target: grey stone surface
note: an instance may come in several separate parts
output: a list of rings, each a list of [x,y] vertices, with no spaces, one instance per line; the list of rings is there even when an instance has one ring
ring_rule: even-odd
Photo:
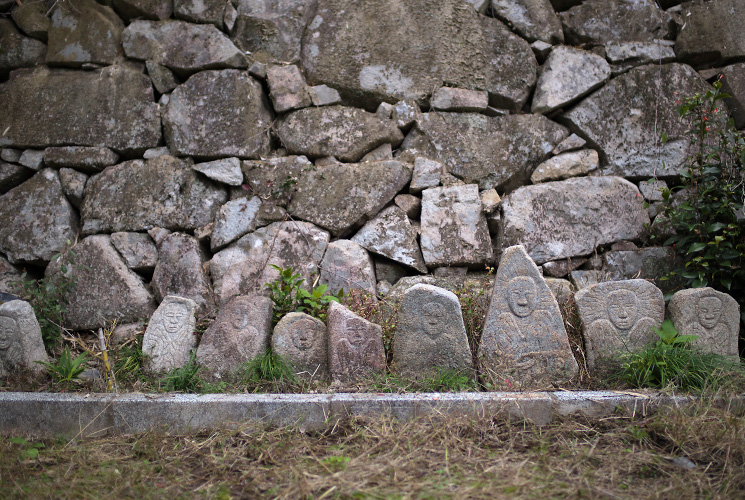
[[[287,210],[293,216],[313,223],[328,230],[336,236],[343,237],[376,215],[410,180],[410,172],[406,165],[398,161],[382,161],[354,164],[341,164],[324,166],[303,173],[298,182],[298,187]]]
[[[172,92],[163,117],[164,134],[172,154],[205,158],[228,157],[256,158],[267,155],[270,149],[270,139],[267,133],[273,118],[268,101],[259,83],[245,73],[237,70],[204,71],[192,76],[189,80]]]
[[[224,27],[228,32],[232,32],[235,25],[237,19],[238,13],[232,2],[228,1],[225,6],[225,12],[223,18]]]
[[[430,285],[416,284],[404,293],[399,314],[399,322],[394,338],[394,364],[397,372],[415,378],[431,376],[444,369],[453,370],[470,377],[474,376],[472,355],[469,346],[458,297],[450,291]]]
[[[212,251],[222,248],[236,240],[247,233],[255,229],[257,225],[257,217],[262,204],[260,198],[255,196],[251,198],[245,197],[230,201],[224,204],[220,209],[216,216],[210,240],[210,246]]]
[[[382,281],[388,282],[389,285],[394,285],[402,278],[409,274],[408,268],[395,262],[385,258],[375,257],[374,261],[376,277],[379,283]]]
[[[127,57],[139,60],[149,60],[166,66],[183,77],[195,72],[211,69],[236,68],[247,68],[246,59],[239,49],[221,32],[215,26],[209,25],[193,24],[181,21],[157,21],[137,20],[128,25],[122,33],[122,46]],[[190,43],[183,43],[188,39]]]
[[[572,354],[567,335],[557,301],[523,246],[513,246],[504,251],[497,272],[478,353],[481,363],[482,376],[496,384],[505,384],[508,379],[512,385],[521,388],[537,387],[550,382],[565,381],[578,375],[578,366]]]
[[[618,355],[635,351],[643,348],[656,337],[653,328],[659,328],[664,318],[664,302],[662,292],[651,283],[645,280],[628,280],[603,282],[579,290],[574,296],[582,323],[588,366],[589,370],[603,370],[605,363],[612,363],[617,360]]]
[[[355,241],[342,239],[329,243],[320,266],[320,276],[319,283],[328,285],[327,293],[334,294],[343,289],[346,294],[353,290],[362,290],[374,296],[376,292],[376,280],[374,266],[372,259],[366,250]]]
[[[442,265],[476,265],[488,263],[493,259],[492,246],[485,217],[481,209],[481,203],[477,184],[427,189],[422,192],[422,208],[421,219],[422,223],[421,246],[424,259],[428,267],[434,267]]]
[[[10,375],[17,368],[25,368],[38,374],[45,371],[45,367],[37,363],[48,361],[42,338],[41,330],[32,307],[29,303],[21,300],[11,300],[11,301],[0,304],[0,376]]]
[[[502,247],[523,244],[532,259],[540,264],[553,260],[590,254],[597,246],[621,240],[638,238],[643,234],[645,225],[649,224],[649,217],[643,206],[643,200],[636,186],[618,177],[583,177],[519,188],[504,199],[503,204]],[[545,217],[548,212],[552,217]]]
[[[0,43],[4,49],[0,53],[0,76],[6,76],[10,70],[17,68],[39,65],[44,63],[47,50],[46,45],[41,41],[25,36],[18,31],[12,21],[5,19],[0,19]]]
[[[545,280],[547,285],[556,299],[559,305],[566,304],[568,301],[573,299],[575,291],[573,286],[569,280],[564,279],[547,277]]]
[[[552,150],[553,155],[557,155],[563,153],[563,152],[577,150],[583,148],[587,144],[586,140],[573,133],[565,139]]]
[[[197,359],[211,377],[220,378],[233,374],[241,365],[263,354],[269,346],[273,304],[268,297],[254,296],[236,296],[221,307],[216,318],[205,332],[197,350]]]
[[[119,232],[111,234],[111,242],[122,257],[128,268],[141,272],[152,273],[158,260],[158,251],[155,244],[149,235],[143,233],[125,232]]]
[[[174,18],[181,19],[195,23],[206,23],[215,25],[218,29],[222,28],[226,8],[226,4],[231,2],[224,0],[173,0]]]
[[[561,24],[549,0],[491,0],[491,8],[495,15],[510,26],[521,36],[530,42],[541,41],[554,45],[565,42]]]
[[[440,111],[467,112],[484,112],[488,106],[489,101],[488,92],[447,87],[441,87],[435,91],[430,100],[430,106],[434,109]]]
[[[390,118],[395,121],[397,126],[404,131],[409,130],[414,123],[421,116],[421,109],[418,103],[412,99],[407,99],[397,102],[392,108]],[[377,113],[380,114],[380,107]]]
[[[680,290],[673,295],[668,306],[668,313],[679,335],[695,335],[699,337],[693,341],[693,345],[702,351],[709,352],[732,358],[739,361],[738,340],[740,316],[740,306],[731,296],[708,287],[703,288]]]
[[[317,271],[329,241],[329,234],[307,222],[289,221],[274,223],[246,235],[230,246],[215,254],[210,262],[210,269],[216,294],[221,304],[234,295],[266,293],[264,285],[277,279],[280,273],[270,266],[275,265],[283,268],[292,267],[296,273],[300,273],[307,283],[312,283],[312,275]]]
[[[63,250],[68,242],[74,240],[79,229],[78,215],[64,194],[58,173],[51,169],[44,169],[36,174],[29,180],[0,196],[0,249],[12,263],[44,263]]]
[[[394,199],[394,204],[403,210],[410,219],[419,219],[421,211],[421,199],[413,195],[407,194],[399,194]]]
[[[674,42],[667,40],[653,40],[655,41],[636,42],[632,41],[624,42],[608,42],[604,45],[607,59],[612,64],[634,65],[634,66],[653,63],[662,64],[671,62],[675,59]]]
[[[272,337],[272,351],[281,356],[292,365],[297,376],[302,379],[309,380],[324,380],[329,377],[328,364],[328,338],[326,325],[320,320],[304,313],[292,312],[282,318],[275,327]]]
[[[64,259],[52,261],[45,271],[46,276],[52,279],[61,272],[61,264],[65,265],[70,277],[77,285],[64,296],[68,303],[63,326],[73,330],[93,329],[104,326],[115,319],[120,323],[130,323],[150,316],[155,308],[153,298],[140,277],[129,269],[120,255],[113,246],[108,235],[94,235],[82,240],[72,247],[74,257],[69,252]]]
[[[570,280],[574,287],[578,290],[603,282],[612,280],[609,274],[603,271],[594,269],[590,269],[588,270],[575,270],[570,272]]]
[[[18,70],[7,82],[0,84],[0,108],[5,110],[0,117],[0,129],[8,132],[0,138],[0,146],[27,147],[44,147],[62,145],[99,146],[130,154],[136,154],[156,145],[161,137],[160,122],[157,104],[153,102],[152,86],[148,78],[125,67],[114,65],[98,71],[51,70],[43,67],[32,70]]]
[[[562,116],[563,121],[598,147],[607,164],[602,171],[604,175],[620,175],[631,179],[657,177],[666,178],[675,177],[687,155],[689,141],[685,136],[686,124],[680,119],[676,109],[676,103],[682,95],[692,95],[706,90],[706,84],[690,66],[678,64],[650,65],[635,68],[613,80]],[[663,144],[660,138],[660,130],[664,130],[669,139]],[[645,88],[655,88],[653,93],[639,92]]]
[[[417,126],[407,135],[398,156],[404,161],[412,161],[417,155],[439,161],[446,165],[448,172],[468,183],[478,183],[480,189],[512,189],[527,182],[530,174],[537,164],[544,160],[553,148],[570,134],[565,128],[539,115],[511,115],[499,117],[488,117],[480,114],[432,112],[423,114],[417,122]]]
[[[44,151],[40,150],[26,149],[21,155],[18,162],[21,165],[36,171],[40,170],[44,165]]]
[[[497,191],[493,188],[479,192],[481,193],[479,195],[481,200],[482,210],[485,214],[493,214],[501,204],[502,200]]]
[[[639,189],[641,193],[647,201],[663,201],[662,190],[668,188],[667,184],[664,180],[650,179],[649,180],[640,182],[639,185]]]
[[[435,4],[422,0],[366,0],[359,2],[351,10],[345,0],[319,0],[316,14],[304,35],[302,61],[310,85],[326,84],[339,90],[344,102],[374,110],[381,101],[394,102],[404,99],[416,99],[421,105],[425,97],[446,80],[449,86],[489,92],[491,104],[518,109],[526,102],[535,79],[536,62],[528,43],[512,33],[498,20],[480,15],[463,0],[444,0]]]
[[[147,150],[143,153],[143,159],[147,160],[159,157],[160,156],[166,156],[170,155],[169,147],[162,146],[161,147],[151,148]]]
[[[675,51],[678,58],[697,66],[710,67],[718,65],[726,61],[745,57],[745,37],[742,28],[745,23],[745,13],[739,0],[718,0],[710,2],[697,0],[683,5],[681,11],[681,17],[686,21],[676,39]]]
[[[275,112],[281,113],[310,106],[312,102],[309,88],[303,76],[297,66],[293,65],[285,66],[271,66],[267,68],[267,82]]]
[[[52,147],[44,149],[44,164],[50,167],[62,168],[66,167],[75,169],[90,174],[96,173],[104,169],[105,167],[115,165],[119,159],[119,155],[109,149],[102,147],[92,147],[69,146],[65,147]]]
[[[10,148],[3,148],[0,152],[0,159],[7,162],[14,163],[18,163],[22,154],[22,151],[16,149]]]
[[[43,2],[26,2],[16,6],[11,12],[11,17],[18,28],[29,36],[46,42],[48,37],[48,31],[52,21],[46,15],[49,9]]]
[[[223,159],[193,165],[193,169],[203,174],[209,178],[215,181],[232,186],[240,186],[243,182],[243,175],[239,158],[225,158]]]
[[[745,128],[745,63],[737,63],[721,69],[721,74],[725,76],[722,80],[722,90],[727,93],[732,97],[726,101],[731,113],[732,118],[734,119],[736,128],[740,129]]]
[[[409,189],[411,193],[417,194],[425,189],[439,186],[442,173],[444,169],[444,165],[439,162],[422,157],[417,157],[414,161],[414,167]]]
[[[66,2],[55,2],[51,10],[51,25],[48,31],[48,49],[46,57],[47,64],[54,65],[77,67],[87,63],[106,65],[113,64],[119,54],[124,24],[111,8],[100,4],[93,0],[70,0]]]
[[[321,106],[341,104],[341,98],[338,91],[326,85],[317,85],[309,88],[309,91],[311,98],[313,106]]]
[[[601,57],[588,51],[568,46],[557,46],[551,52],[546,62],[541,68],[541,72],[537,82],[531,108],[532,113],[548,113],[577,101],[577,100],[602,86],[610,78],[611,72],[609,64]]]
[[[553,157],[546,161],[538,165],[531,175],[531,182],[535,184],[549,181],[566,179],[566,178],[586,175],[599,168],[599,158],[598,154],[595,150],[587,149],[582,150],[566,152]]]
[[[579,45],[585,43],[600,45],[610,41],[647,41],[670,38],[674,35],[672,17],[657,6],[653,0],[586,0],[580,5],[575,6],[566,11],[558,14],[563,26],[566,42],[573,45]]]
[[[612,279],[617,280],[637,278],[657,281],[657,285],[662,287],[658,280],[678,266],[675,260],[675,253],[668,247],[648,247],[636,250],[613,250],[605,252],[603,270],[611,275]]]
[[[559,278],[567,276],[573,271],[583,265],[588,259],[580,257],[553,261],[544,263],[542,267],[544,274],[552,277]]]
[[[391,145],[390,143],[384,143],[363,156],[359,163],[375,161],[389,160],[393,160],[393,155]]]
[[[147,72],[156,90],[161,94],[165,94],[171,91],[177,87],[179,83],[172,71],[165,66],[156,62],[148,60],[146,63]]]
[[[167,296],[161,303],[150,319],[143,338],[142,349],[143,353],[146,357],[145,370],[152,372],[167,372],[184,366],[189,362],[191,350],[196,346],[197,338],[194,334],[196,323],[195,315],[196,311],[196,304],[190,299],[174,296]]]
[[[421,273],[426,273],[427,271],[417,239],[417,232],[412,226],[405,212],[397,206],[390,206],[379,213],[362,227],[351,240],[370,251],[417,270]]]
[[[385,354],[383,344],[381,327],[373,323],[368,322],[340,304],[332,302],[329,307],[327,315],[328,333],[328,350],[329,368],[331,376],[334,381],[346,382],[363,379],[375,373],[382,373],[385,369]]]
[[[249,194],[260,197],[265,200],[270,200],[277,205],[286,207],[294,192],[298,180],[304,172],[313,170],[314,166],[305,156],[296,156],[277,157],[252,161],[242,161],[241,167],[246,185],[249,187]],[[317,161],[316,167],[322,167]]]
[[[23,292],[22,279],[22,269],[12,264],[0,253],[0,292],[18,296]]]
[[[155,20],[164,20],[170,18],[173,12],[173,0],[114,0],[110,2],[120,15],[126,20],[130,20],[140,18]]]
[[[206,270],[207,257],[201,248],[197,239],[192,236],[178,232],[174,232],[161,239],[155,239],[158,250],[158,261],[155,267],[151,285],[157,300],[162,300],[165,296],[173,295],[193,300],[200,312],[206,312],[214,306],[214,302],[209,275]]]
[[[0,161],[0,195],[4,194],[10,190],[20,185],[36,173],[31,169],[3,161]]]
[[[341,106],[329,106],[308,108],[293,112],[280,119],[277,124],[277,133],[290,154],[305,155],[313,159],[328,156],[333,156],[344,162],[354,162],[359,160],[364,154],[386,142],[398,147],[403,140],[403,135],[393,122],[382,119],[377,115],[360,109]]]
[[[59,169],[59,177],[63,192],[67,198],[75,208],[79,209],[83,200],[85,186],[88,179],[87,175],[74,169],[64,168]]]
[[[82,207],[83,230],[86,234],[102,232],[139,231],[160,227],[173,230],[198,228],[212,221],[219,208],[227,199],[227,192],[210,181],[202,180],[186,162],[170,156],[160,156],[146,161],[133,160],[108,168],[100,174],[90,178],[86,187],[85,200]]]

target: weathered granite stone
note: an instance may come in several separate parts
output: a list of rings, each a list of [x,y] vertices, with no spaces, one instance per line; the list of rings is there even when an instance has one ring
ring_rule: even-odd
[[[551,51],[553,47],[551,44],[539,40],[531,43],[531,48],[533,51],[539,64],[543,64]]]
[[[16,68],[26,67],[44,64],[47,47],[43,42],[23,35],[17,30],[12,21],[5,19],[0,19],[0,46],[2,46],[2,51],[0,51],[0,77],[6,77],[9,71]]]
[[[149,78],[125,67],[116,65],[96,71],[51,70],[43,67],[32,70],[17,70],[6,83],[0,84],[0,109],[5,110],[0,116],[0,130],[8,132],[0,137],[0,146],[27,147],[44,147],[60,145],[72,145],[105,147],[128,154],[138,154],[150,147],[157,145],[161,137],[160,119],[157,104],[153,102],[152,86]]]
[[[579,290],[602,282],[611,281],[611,278],[609,274],[600,270],[589,269],[591,270],[579,270],[571,271],[570,276],[570,281],[578,291]]]
[[[122,17],[128,21],[133,19],[140,18],[155,20],[164,20],[170,18],[173,12],[173,0],[114,0],[110,2],[114,5],[113,6]]]
[[[380,281],[385,281],[394,286],[400,279],[406,276],[410,273],[409,268],[388,259],[376,256],[374,259],[376,277],[380,283]]]
[[[27,149],[22,153],[18,163],[23,166],[31,169],[37,171],[41,169],[44,165],[44,150],[39,150]]]
[[[483,212],[488,215],[494,213],[501,204],[502,202],[501,198],[496,190],[492,188],[480,192],[480,198]]]
[[[544,274],[552,277],[559,278],[567,276],[573,271],[583,265],[588,259],[580,257],[571,259],[573,258],[548,262],[543,264],[542,267]]]
[[[48,49],[46,57],[47,64],[54,65],[77,67],[87,63],[106,65],[113,64],[119,54],[122,33],[124,24],[111,8],[100,4],[93,0],[70,0],[54,3],[51,12],[51,25],[48,31]]]
[[[184,366],[189,362],[191,350],[196,346],[197,338],[194,334],[196,323],[195,315],[196,311],[196,304],[190,299],[174,296],[167,296],[161,303],[150,319],[143,338],[142,349],[143,353],[146,357],[145,370],[152,372],[167,372]]]
[[[492,246],[485,217],[481,209],[481,204],[477,184],[427,189],[422,192],[421,235],[421,246],[424,259],[428,267],[486,264],[492,260]]]
[[[10,148],[3,148],[0,152],[0,159],[7,162],[14,163],[18,163],[22,154],[22,151],[16,149]]]
[[[215,26],[192,24],[181,21],[156,21],[136,20],[126,27],[122,33],[122,46],[127,57],[139,60],[149,60],[166,66],[176,72],[179,76],[183,77],[195,72],[210,69],[235,68],[247,68],[247,62],[240,50],[221,32]],[[186,39],[190,43],[183,43]]]
[[[243,174],[241,170],[240,160],[237,158],[226,158],[218,160],[192,165],[193,169],[218,182],[232,186],[240,186],[243,182]]]
[[[726,102],[730,110],[732,118],[735,120],[735,125],[737,129],[745,128],[745,63],[737,63],[721,69],[721,74],[725,76],[722,79],[722,90],[731,96]]]
[[[251,65],[248,70],[250,75],[260,80],[265,81],[267,76],[266,69],[266,65],[255,60]]]
[[[188,81],[173,91],[163,116],[164,131],[167,144],[173,154],[209,158],[231,156],[246,158],[257,158],[269,154],[270,140],[268,133],[273,118],[269,103],[259,83],[244,73],[236,70],[204,71],[192,76]]]
[[[408,99],[397,102],[392,108],[390,117],[402,131],[408,131],[421,114],[421,109],[418,103],[412,99]]]
[[[499,117],[488,117],[480,114],[432,112],[422,115],[402,145],[399,160],[412,161],[417,156],[423,156],[444,163],[450,173],[468,183],[478,183],[480,189],[498,188],[508,190],[526,183],[535,166],[546,158],[549,152],[570,134],[565,128],[539,115],[511,115]]]
[[[386,102],[381,102],[376,110],[376,114],[382,118],[388,119],[392,119],[394,111],[394,106]]]
[[[488,106],[488,92],[445,87],[441,87],[431,96],[430,105],[433,109],[441,111],[466,112],[484,112]]]
[[[656,337],[653,328],[659,328],[664,318],[664,302],[662,292],[651,283],[645,280],[629,280],[603,282],[579,290],[575,295],[575,301],[582,321],[588,367],[591,371],[603,369],[603,363],[609,361],[621,354],[633,352],[643,348]]]
[[[271,66],[267,68],[267,82],[269,87],[270,95],[276,113],[283,113],[295,109],[299,109],[311,106],[312,101],[308,86],[298,67],[294,65],[289,65],[285,66]]]
[[[243,364],[263,354],[269,346],[273,302],[265,296],[236,296],[221,307],[215,320],[205,332],[197,350],[197,360],[213,378],[221,378],[234,372]]]
[[[309,83],[314,85],[323,83],[339,90],[344,102],[373,110],[382,101],[393,103],[403,99],[415,99],[422,105],[425,98],[445,81],[449,86],[472,90],[489,91],[491,104],[518,109],[526,102],[535,79],[536,61],[528,43],[513,34],[499,20],[479,15],[472,6],[462,0],[444,0],[434,4],[425,0],[360,0],[352,10],[345,0],[319,0],[315,16],[304,33],[302,61]]]
[[[682,264],[676,260],[674,251],[668,247],[648,247],[636,250],[612,250],[605,253],[603,257],[603,265],[602,270],[610,275],[613,280],[619,280],[635,278],[651,280],[666,293],[674,291],[684,284],[681,279],[660,280]]]
[[[53,147],[44,149],[44,164],[50,167],[63,168],[68,167],[90,174],[96,173],[104,169],[105,167],[114,165],[119,161],[119,156],[109,149],[102,147],[90,147],[69,146],[65,147]]]
[[[75,208],[79,209],[83,200],[85,186],[88,179],[88,175],[73,169],[63,168],[59,170],[59,177],[62,189],[67,198]]]
[[[553,45],[563,43],[564,37],[561,24],[549,0],[492,0],[491,5],[494,14],[529,42],[542,41]]]
[[[313,223],[330,231],[336,236],[344,236],[377,214],[410,180],[410,171],[403,163],[396,161],[383,161],[355,164],[342,164],[320,167],[303,173],[298,182],[298,187],[287,210],[293,216]]]
[[[286,156],[253,161],[242,161],[241,167],[245,181],[251,195],[258,196],[263,199],[270,199],[277,205],[285,207],[289,202],[294,192],[298,180],[303,173],[314,168],[313,164],[304,156]],[[323,166],[316,162],[318,167]]]
[[[45,367],[38,362],[47,362],[48,358],[44,347],[41,330],[32,307],[29,303],[21,300],[11,300],[0,305],[0,377],[10,375],[16,368],[22,368],[30,370],[38,374],[45,371]]]
[[[566,304],[568,301],[573,300],[574,294],[574,289],[572,284],[568,280],[548,277],[545,280],[547,285],[556,299],[559,305]]]
[[[410,219],[419,219],[421,211],[421,199],[415,196],[407,194],[399,194],[394,199],[394,204],[404,211],[409,218]]]
[[[329,244],[320,267],[320,283],[328,285],[327,291],[332,295],[343,289],[346,294],[353,290],[363,290],[375,296],[376,290],[376,278],[372,259],[366,250],[356,242],[349,240],[338,240]]]
[[[640,182],[639,185],[639,189],[641,193],[647,201],[663,201],[662,190],[668,188],[667,184],[664,180],[650,179],[649,180]]]
[[[481,362],[482,374],[492,381],[504,384],[506,379],[519,388],[535,387],[550,382],[557,382],[575,377],[578,373],[578,366],[572,354],[558,304],[535,264],[522,246],[513,246],[504,251],[497,272],[478,353]]]
[[[432,273],[432,275],[439,278],[444,277],[455,277],[466,276],[468,271],[468,267],[437,267]]]
[[[645,225],[649,224],[649,217],[643,206],[643,200],[636,186],[626,180],[615,177],[583,177],[519,188],[504,199],[502,205],[503,215],[502,236],[501,240],[503,248],[517,244],[524,245],[532,259],[541,264],[548,261],[590,254],[597,246],[620,240],[638,238],[643,234]]]
[[[227,2],[224,0],[173,0],[174,18],[196,23],[206,23],[215,25],[218,29],[222,29],[225,12]]]
[[[0,195],[5,193],[21,184],[30,178],[35,172],[28,168],[3,161],[0,161]]]
[[[441,175],[445,167],[439,162],[422,157],[417,157],[414,161],[414,166],[411,183],[409,189],[410,193],[419,193],[425,189],[439,186]]]
[[[323,106],[341,104],[341,98],[338,91],[326,85],[317,85],[309,88],[309,91],[311,98],[313,106]]]
[[[403,140],[403,135],[392,121],[382,119],[377,115],[360,109],[340,106],[327,106],[329,107],[307,108],[291,113],[278,121],[277,132],[282,142],[290,154],[306,155],[311,158],[319,158],[327,156],[334,156],[342,161],[349,162],[358,161],[364,154],[386,142],[398,147]]]
[[[245,197],[227,202],[220,209],[216,216],[210,240],[210,246],[212,251],[222,248],[236,240],[247,233],[255,229],[257,225],[257,217],[262,203],[259,197],[255,196],[251,198]]]
[[[228,33],[232,32],[236,22],[238,14],[237,10],[231,1],[227,1],[225,7],[225,12],[223,17],[223,21],[225,28]]]
[[[602,171],[604,175],[618,175],[634,179],[656,177],[666,178],[675,177],[687,155],[689,141],[685,135],[688,126],[679,116],[676,110],[676,103],[682,95],[690,95],[706,91],[707,85],[691,67],[679,64],[641,66],[615,78],[606,85],[563,115],[562,120],[597,146],[607,165]],[[669,139],[663,144],[660,137],[660,130],[664,130]],[[646,92],[641,89],[655,88],[655,92]]]
[[[170,156],[170,151],[168,147],[163,146],[161,147],[151,148],[147,150],[143,153],[143,159],[147,160],[156,158],[162,156]]]
[[[375,161],[393,160],[392,148],[390,143],[384,143],[363,156],[360,161],[360,163]]]
[[[298,377],[308,380],[323,380],[329,377],[328,365],[328,339],[326,325],[318,319],[304,313],[292,312],[282,318],[275,327],[272,337],[272,350],[292,365]]]
[[[18,28],[29,36],[46,42],[48,38],[48,31],[52,21],[46,15],[50,8],[43,2],[26,2],[16,6],[11,12],[11,17]]]
[[[490,0],[466,0],[466,2],[472,5],[477,12],[484,14],[490,5]]]
[[[128,268],[139,272],[152,273],[158,260],[158,251],[155,244],[149,235],[143,233],[123,232],[111,233],[111,242],[124,260]]]
[[[719,0],[708,2],[698,0],[686,3],[682,8],[681,15],[685,22],[676,39],[675,48],[676,57],[697,66],[708,67],[717,66],[724,62],[745,57],[745,35],[742,28],[745,24],[745,13],[739,0]]]
[[[156,90],[161,94],[166,94],[176,88],[179,84],[173,72],[164,65],[149,60],[145,62],[148,74]]]
[[[532,113],[548,113],[572,103],[600,87],[610,78],[611,72],[608,62],[601,57],[590,52],[567,46],[557,46],[551,52],[546,62],[541,69],[533,99],[531,109]]]
[[[668,306],[668,313],[679,335],[695,335],[699,337],[692,342],[694,346],[703,351],[730,357],[739,361],[738,340],[740,314],[740,306],[731,296],[708,287],[703,288],[680,290],[673,295]]]
[[[328,329],[328,349],[329,369],[333,380],[344,382],[363,379],[375,373],[382,373],[385,369],[385,355],[382,338],[382,330],[380,326],[365,320],[340,304],[332,302],[329,307],[327,315]]]
[[[274,223],[246,235],[230,246],[215,254],[210,262],[210,269],[214,285],[214,290],[221,304],[234,295],[267,293],[264,285],[278,278],[279,272],[270,266],[274,265],[284,268],[291,267],[305,279],[307,283],[312,283],[312,275],[317,272],[329,241],[329,234],[306,222],[289,221]]]
[[[161,227],[173,230],[197,228],[211,222],[222,204],[228,199],[224,189],[198,176],[187,163],[171,156],[160,156],[146,161],[133,160],[108,168],[99,174],[90,178],[86,186],[85,200],[82,207],[83,231],[87,234],[102,232],[137,231],[147,230],[154,227]]]
[[[13,263],[45,263],[64,249],[68,241],[74,240],[79,229],[79,220],[74,208],[65,197],[57,172],[50,169],[44,169],[22,184],[12,189],[0,197],[0,251],[6,254],[9,261]]]
[[[566,178],[586,175],[599,167],[599,158],[598,154],[595,150],[585,149],[586,150],[573,151],[559,154],[538,165],[531,175],[531,182],[535,184],[549,181],[566,179]]]
[[[64,259],[52,261],[47,268],[45,274],[52,279],[61,271],[61,264],[66,267],[68,275],[77,285],[64,296],[68,303],[63,326],[73,330],[82,330],[99,328],[116,319],[121,323],[133,322],[150,316],[155,308],[152,295],[146,288],[142,278],[129,269],[120,255],[113,246],[108,235],[94,235],[84,239],[72,247],[72,253],[66,253]]]
[[[22,280],[22,269],[12,264],[0,253],[0,292],[10,294],[20,295],[23,291]]]
[[[675,61],[675,52],[673,48],[674,42],[667,40],[653,40],[655,41],[637,42],[608,42],[604,45],[607,60],[614,65],[618,65],[614,71],[617,72],[622,68],[624,71],[633,67],[646,64],[663,64]]]
[[[362,227],[351,240],[370,251],[388,258],[394,261],[411,267],[422,273],[426,273],[427,271],[417,240],[417,232],[412,226],[405,212],[397,206],[390,206],[382,211]]]
[[[658,7],[653,0],[586,0],[580,5],[575,6],[566,11],[558,14],[563,26],[566,43],[573,45],[580,45],[584,43],[599,45],[609,41],[651,41],[655,39],[667,39],[673,37],[673,25],[671,16]]]
[[[474,376],[472,355],[469,346],[458,297],[453,293],[444,289],[424,284],[417,284],[404,293],[399,316],[399,322],[394,338],[394,364],[398,373],[416,378],[430,376],[444,369],[450,369],[472,377]]]
[[[580,137],[573,133],[565,139],[552,150],[552,154],[557,155],[567,151],[571,151],[581,149],[586,145],[586,141]]]

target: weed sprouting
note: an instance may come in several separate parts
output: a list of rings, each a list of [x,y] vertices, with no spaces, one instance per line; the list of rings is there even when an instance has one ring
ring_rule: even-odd
[[[189,393],[193,393],[200,392],[202,381],[198,374],[202,367],[197,363],[196,356],[196,352],[192,351],[188,362],[184,366],[173,370],[163,377],[164,386],[166,391],[171,391]]]
[[[88,361],[88,353],[84,352],[73,359],[69,349],[66,345],[65,347],[57,360],[53,362],[36,361],[40,364],[46,367],[48,372],[55,383],[67,387],[85,371],[86,367],[85,363]]]
[[[304,312],[325,322],[327,308],[331,302],[339,302],[343,295],[343,290],[339,291],[337,295],[330,295],[326,293],[328,285],[322,284],[314,287],[309,291],[301,287],[305,280],[299,273],[295,273],[293,268],[284,268],[271,264],[281,275],[273,283],[268,283],[264,286],[269,290],[269,296],[273,303],[273,324],[276,325],[282,317],[291,312]]]

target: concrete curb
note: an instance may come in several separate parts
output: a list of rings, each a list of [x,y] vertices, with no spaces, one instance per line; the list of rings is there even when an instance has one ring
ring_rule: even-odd
[[[45,437],[79,437],[132,434],[154,431],[169,434],[184,434],[202,430],[249,428],[253,426],[296,426],[306,429],[321,429],[338,420],[356,416],[373,417],[387,416],[402,420],[425,416],[456,415],[524,420],[543,426],[558,418],[579,416],[593,420],[611,416],[647,416],[661,408],[686,406],[696,399],[689,396],[673,396],[656,393],[638,393],[607,391],[558,391],[525,393],[425,393],[396,395],[384,394],[211,394],[207,395],[177,394],[112,394],[0,393],[0,434]],[[745,413],[745,395],[732,399],[715,401],[716,405],[737,413]]]

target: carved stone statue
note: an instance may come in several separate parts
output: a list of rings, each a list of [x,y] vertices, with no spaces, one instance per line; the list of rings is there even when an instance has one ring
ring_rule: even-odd
[[[279,321],[274,330],[272,341],[273,351],[283,357],[294,367],[296,374],[300,377],[314,380],[323,379],[328,376],[328,344],[326,326],[322,321],[304,313],[294,312],[288,314]]]
[[[14,369],[18,367],[26,368],[38,373],[45,369],[35,361],[48,361],[44,347],[40,328],[31,305],[27,302],[19,300],[13,300],[0,305],[0,376],[6,376]]]
[[[148,358],[146,369],[153,372],[163,372],[182,367],[188,363],[190,356],[190,350],[196,345],[196,336],[194,336],[196,304],[193,300],[175,296],[166,296],[151,318],[143,339],[143,352]]]
[[[328,310],[329,354],[329,366],[332,379],[342,381],[358,380],[374,372],[381,373],[385,368],[385,353],[382,340],[382,331],[381,327],[365,320],[338,303],[332,302]]]
[[[699,337],[692,343],[701,350],[734,358],[738,356],[738,335],[740,312],[739,304],[730,296],[710,288],[702,288],[682,290],[674,294],[670,301],[669,308],[669,315],[680,335],[695,335]]]

